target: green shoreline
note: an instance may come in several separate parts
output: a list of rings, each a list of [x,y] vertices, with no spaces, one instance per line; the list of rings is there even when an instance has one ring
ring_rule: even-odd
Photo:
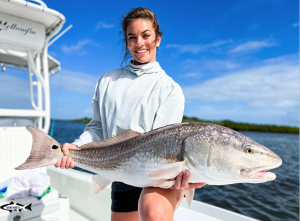
[[[282,126],[272,125],[248,124],[250,123],[239,123],[227,120],[221,121],[212,121],[204,120],[196,118],[195,117],[191,118],[184,116],[182,121],[183,123],[188,122],[197,122],[210,123],[219,125],[223,126],[239,131],[239,130],[246,131],[270,132],[283,133],[290,133],[299,134],[299,128],[297,127]],[[88,118],[84,118],[80,119],[75,119],[72,121],[79,122],[83,122],[88,123],[92,119]]]

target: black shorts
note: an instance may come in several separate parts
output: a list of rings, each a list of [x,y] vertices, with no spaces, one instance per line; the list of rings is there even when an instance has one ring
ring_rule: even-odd
[[[114,212],[129,212],[138,211],[138,202],[141,192],[143,188],[134,187],[121,182],[113,182],[111,188],[112,186],[111,197],[112,201],[111,210]]]

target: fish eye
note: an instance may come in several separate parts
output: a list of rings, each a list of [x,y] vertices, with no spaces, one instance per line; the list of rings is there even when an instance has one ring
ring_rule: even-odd
[[[249,148],[247,148],[246,151],[246,153],[249,153],[251,154],[255,151],[253,149]]]
[[[244,147],[244,152],[251,154],[255,153],[254,152],[254,149],[252,148],[253,147],[248,145]]]

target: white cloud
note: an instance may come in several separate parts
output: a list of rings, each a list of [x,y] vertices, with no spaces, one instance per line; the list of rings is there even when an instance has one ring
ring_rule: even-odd
[[[91,115],[93,114],[93,109],[92,108],[88,108],[84,110],[84,113]]]
[[[217,72],[215,71],[231,70],[239,67],[241,65],[236,62],[228,59],[210,59],[196,60],[188,59],[183,62],[183,68],[186,69],[204,72],[205,71],[212,71]]]
[[[92,40],[88,39],[84,39],[86,40],[79,41],[74,45],[67,46],[67,45],[62,46],[61,50],[66,53],[77,53],[81,55],[85,54],[87,52],[84,50],[84,46],[89,45],[89,44],[97,47],[101,47],[99,45],[95,43]]]
[[[233,105],[225,107],[226,106],[210,105],[202,105],[196,109],[196,107],[190,108],[187,103],[185,114],[187,116],[193,116],[197,117],[201,119],[214,120],[231,120],[237,122],[253,123],[258,124],[287,125],[299,127],[299,120],[298,116],[299,112],[295,109],[288,110],[284,109],[264,108],[264,109],[246,105]]]
[[[96,84],[100,76],[96,76],[91,74],[79,72],[74,72],[62,69],[64,70],[50,78],[51,102],[51,106],[57,108],[57,104],[61,107],[58,114],[63,111],[69,112],[67,113],[65,118],[70,119],[70,115],[74,112],[83,112],[88,113],[84,110],[91,107],[91,103],[90,102],[92,98]],[[15,109],[15,108],[22,109],[33,109],[30,102],[29,82],[27,77],[16,75],[15,77],[11,70],[7,70],[7,75],[5,71],[5,73],[0,74],[0,108]],[[81,103],[81,102],[85,103],[80,105],[83,110],[75,110],[73,107]],[[34,94],[36,94],[36,88],[34,85]],[[88,105],[88,107],[82,107],[82,105]],[[69,111],[71,107],[72,111]]]
[[[254,50],[259,50],[263,48],[268,47],[276,46],[278,44],[272,40],[263,40],[261,41],[248,41],[244,43],[242,43],[237,46],[233,48],[228,51],[230,53],[248,52],[250,52]]]
[[[299,78],[298,74],[299,70],[299,66],[297,60],[293,59],[289,60],[290,56],[285,57],[270,59],[261,63],[259,67],[245,69],[208,80],[202,83],[182,88],[185,96],[187,105],[186,114],[197,116],[201,118],[212,119],[229,119],[247,122],[268,123],[278,124],[298,125],[299,91]],[[194,107],[189,109],[189,104]],[[198,109],[194,111],[196,106]]]
[[[194,78],[203,76],[203,74],[196,72],[190,72],[183,74],[180,76],[187,78]]]
[[[30,102],[29,81],[26,79],[22,79],[22,78],[6,74],[1,73],[0,76],[0,108],[14,109],[15,108],[32,109]]]
[[[219,48],[217,47],[233,42],[230,40],[225,40],[227,41],[220,40],[213,43],[205,45],[197,44],[180,45],[176,44],[169,44],[165,46],[168,48],[172,48],[179,49],[177,50],[181,53],[189,52],[195,54],[196,54],[202,51],[206,50],[210,48]]]
[[[243,43],[237,44],[233,44],[235,43],[231,40],[220,40],[213,42],[214,43],[204,45],[200,44],[185,44],[187,45],[170,44],[166,45],[166,48],[171,48],[176,49],[181,53],[186,53],[186,52],[194,54],[207,50],[214,52],[226,51],[229,46],[231,49],[227,51],[230,53],[251,52],[257,50],[259,50],[263,48],[276,46],[277,44],[274,40],[270,39],[265,39],[267,40],[255,41],[247,41]],[[252,29],[260,27],[257,25],[249,28],[251,28]]]
[[[95,28],[95,30],[97,30],[101,28],[108,29],[112,28],[116,25],[112,24],[108,24],[104,22],[98,22],[98,23]]]
[[[266,65],[267,64],[283,64],[288,65],[292,63],[297,63],[298,61],[298,53],[294,54],[289,54],[282,56],[266,59],[262,61],[262,64]]]
[[[69,70],[63,69],[60,73],[50,78],[51,87],[51,105],[53,106],[52,111],[53,112],[52,116],[61,119],[73,119],[85,117],[92,117],[92,103],[91,103],[95,88],[96,84],[100,77],[100,75],[93,75],[88,73],[71,71]],[[55,110],[58,110],[56,115]]]
[[[57,85],[62,84],[63,88],[61,89],[64,91],[75,92],[80,94],[93,95],[96,84],[100,76],[96,76],[91,74],[81,72],[77,72],[66,70],[63,69],[59,74],[54,76],[50,78],[51,88],[54,86],[59,86]]]
[[[198,85],[183,88],[186,98],[190,102],[243,102],[247,101],[256,102],[262,101],[263,103],[272,102],[274,106],[279,101],[293,101],[298,100],[298,65],[272,64],[255,68],[243,70],[238,72],[226,75],[209,80]]]
[[[295,27],[298,27],[299,25],[298,21],[297,23],[295,23],[291,26]]]

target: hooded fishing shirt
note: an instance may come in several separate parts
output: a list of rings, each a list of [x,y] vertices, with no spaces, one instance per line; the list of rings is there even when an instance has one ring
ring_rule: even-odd
[[[129,129],[142,133],[167,125],[177,123],[181,123],[184,109],[184,96],[180,87],[177,83],[162,70],[158,62],[154,62],[143,65],[134,65],[132,61],[128,65],[120,69],[110,71],[103,74],[97,83],[92,101],[93,111],[93,117],[83,133],[78,139],[74,141],[75,145],[80,146],[87,143],[100,140],[105,139]]]

